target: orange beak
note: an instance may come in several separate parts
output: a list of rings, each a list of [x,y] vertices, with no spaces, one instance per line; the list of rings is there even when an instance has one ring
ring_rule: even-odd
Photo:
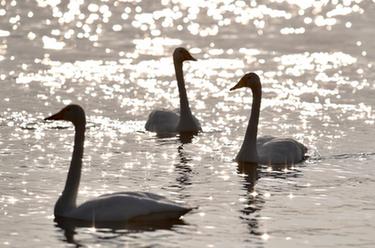
[[[57,113],[44,119],[45,120],[63,120],[63,111],[61,111]]]

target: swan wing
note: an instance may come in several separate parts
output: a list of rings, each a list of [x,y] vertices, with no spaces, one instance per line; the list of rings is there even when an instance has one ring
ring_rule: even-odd
[[[297,141],[290,138],[277,138],[270,136],[266,136],[263,140],[260,138],[261,142],[257,142],[257,147],[259,163],[264,164],[292,164],[300,162],[304,160],[307,149],[304,145]]]
[[[274,136],[266,135],[264,136],[258,137],[257,140],[257,147],[262,146],[266,143],[276,138]]]
[[[158,201],[162,201],[162,200],[171,202],[174,203],[165,197],[160,195],[148,192],[116,192],[114,193],[104,194],[99,196],[98,198],[106,198],[110,197],[126,195],[131,196],[142,198],[143,197],[151,199]]]
[[[187,208],[166,199],[165,197],[150,193],[139,192],[124,192],[118,193],[104,195],[84,203],[74,210],[72,212],[69,217],[80,220],[96,222],[126,222],[140,219],[144,221],[148,219],[148,216],[153,219],[168,219],[173,218],[177,219],[182,215],[190,211],[193,208]]]
[[[179,114],[177,112],[165,110],[156,110],[151,112],[147,121],[145,125],[145,129],[148,131],[160,133],[164,133],[175,132],[180,118]]]

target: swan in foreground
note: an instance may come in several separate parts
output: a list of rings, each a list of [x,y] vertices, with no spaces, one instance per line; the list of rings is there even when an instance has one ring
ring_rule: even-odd
[[[236,157],[236,161],[241,162],[248,162],[264,164],[292,164],[300,162],[304,160],[307,149],[305,146],[297,141],[290,138],[280,138],[269,136],[265,136],[257,138],[257,133],[260,111],[262,88],[259,76],[254,73],[249,73],[244,75],[236,85],[229,90],[231,91],[243,87],[247,87],[252,90],[253,98],[251,113],[244,140],[240,150]]]
[[[155,110],[151,112],[147,121],[145,125],[146,130],[158,133],[177,133],[188,132],[195,133],[201,131],[201,126],[197,118],[195,118],[191,112],[187,96],[183,74],[183,62],[188,60],[197,61],[185,48],[180,47],[175,49],[173,55],[173,59],[179,92],[180,102],[180,108],[179,112],[170,111],[166,110]]]
[[[102,195],[77,206],[76,201],[81,175],[82,159],[84,147],[84,139],[86,120],[84,110],[78,105],[68,105],[59,112],[45,119],[46,120],[63,120],[72,122],[75,128],[74,148],[71,162],[64,190],[55,205],[54,214],[56,218],[66,218],[84,221],[97,222],[124,222],[158,220],[178,219],[183,215],[193,209],[182,206],[168,200],[164,197],[156,194],[141,192],[121,192]]]

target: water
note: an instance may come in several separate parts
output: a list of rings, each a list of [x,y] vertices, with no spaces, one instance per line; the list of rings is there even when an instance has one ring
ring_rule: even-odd
[[[373,31],[375,10],[374,1],[227,1],[61,1],[0,1],[0,162],[0,247],[64,247],[71,243],[91,247],[155,246],[162,247],[372,247],[374,243],[375,203],[373,190],[375,186],[374,151],[375,91],[373,66],[375,46]],[[64,185],[72,148],[73,130],[70,124],[62,122],[46,123],[42,119],[71,102],[80,104],[85,108],[88,120],[83,171],[79,195],[80,202],[103,193],[127,190],[152,192],[164,195],[173,200],[200,208],[185,216],[183,223],[164,228],[124,229],[77,228],[74,233],[65,232],[53,222],[53,206]],[[293,137],[309,147],[310,160],[289,168],[272,168],[263,165],[256,170],[243,171],[233,160],[241,144],[250,110],[251,96],[248,90],[228,91],[247,71],[255,71],[261,76],[263,84],[263,99],[259,128],[260,134]],[[177,108],[179,103],[171,55],[176,46],[186,46],[199,61],[185,63],[184,68],[189,98],[194,114],[201,120],[204,132],[193,138],[191,143],[182,144],[178,137],[160,138],[145,131],[143,127],[149,113],[156,107]]]

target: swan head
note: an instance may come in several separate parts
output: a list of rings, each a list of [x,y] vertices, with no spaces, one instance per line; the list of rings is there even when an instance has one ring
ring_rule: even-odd
[[[251,88],[253,90],[262,88],[261,87],[260,79],[259,76],[255,73],[252,72],[245,74],[235,86],[230,89],[230,91],[240,88],[245,87]]]
[[[84,109],[80,106],[75,104],[71,104],[63,108],[63,109],[56,113],[44,119],[45,120],[63,120],[72,122],[74,126],[78,127],[76,126],[84,127],[86,123],[85,114]]]
[[[186,49],[182,47],[179,47],[175,49],[173,55],[174,60],[177,61],[181,62],[190,60],[193,61],[197,61]]]

